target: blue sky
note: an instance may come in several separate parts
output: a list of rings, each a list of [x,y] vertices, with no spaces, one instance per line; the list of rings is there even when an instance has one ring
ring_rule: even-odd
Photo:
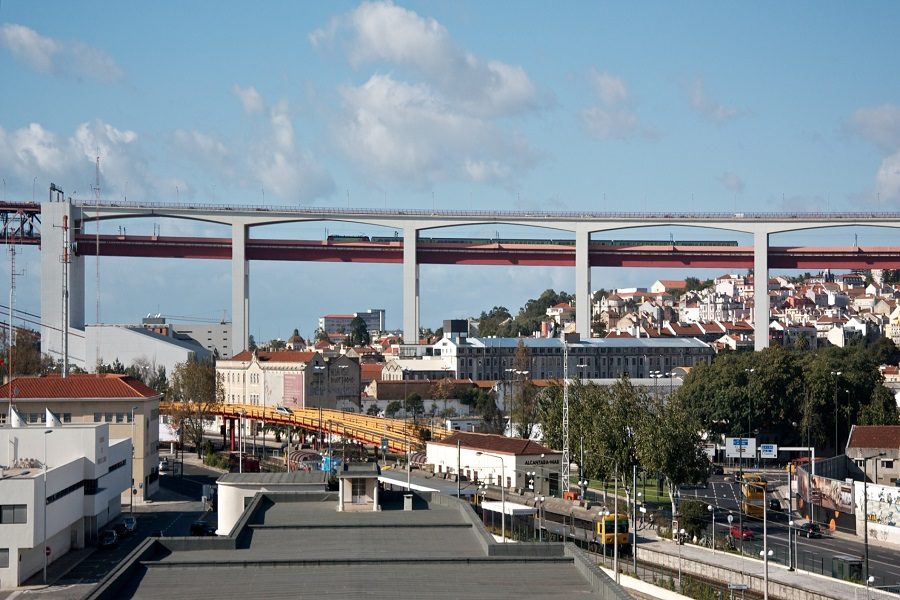
[[[43,199],[51,180],[78,199],[91,198],[96,154],[101,156],[101,189],[106,199],[288,205],[504,209],[841,211],[899,209],[900,186],[900,55],[896,39],[900,8],[897,2],[616,3],[466,2],[347,3],[275,2],[32,2],[4,0],[0,13],[0,172],[5,200]],[[310,336],[318,314],[385,307],[390,325],[400,326],[400,266],[254,263],[251,268],[251,329],[258,338],[286,337],[295,326]],[[93,321],[99,280],[100,319],[109,322],[131,322],[148,312],[216,317],[229,310],[229,267],[215,262],[101,259],[98,278],[94,259],[87,259],[89,321]],[[572,270],[424,266],[422,270],[422,324],[436,328],[444,318],[469,316],[498,304],[514,310],[547,287],[574,290]],[[594,269],[593,286],[648,285],[656,278],[717,273]],[[24,249],[17,257],[26,272],[17,283],[17,306],[38,313],[38,252]],[[892,244],[895,235],[860,229],[798,235],[790,243],[862,243]],[[254,230],[254,236],[313,238],[332,233],[384,233],[333,223]],[[225,233],[184,223],[139,221],[123,224],[129,233]],[[464,235],[536,236],[536,231],[494,226],[459,232]],[[632,237],[668,237],[668,232],[644,230]],[[9,281],[9,259],[0,266],[4,289]],[[722,235],[699,230],[684,235],[707,239]]]

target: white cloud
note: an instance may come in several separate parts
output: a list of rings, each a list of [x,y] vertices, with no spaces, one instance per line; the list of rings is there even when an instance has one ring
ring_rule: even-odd
[[[13,56],[24,61],[35,70],[44,73],[51,73],[55,71],[54,56],[63,49],[60,43],[50,38],[42,36],[32,29],[21,25],[8,23],[0,27],[0,44],[7,48]]]
[[[334,132],[333,139],[340,150],[376,177],[397,177],[416,185],[454,177],[468,178],[477,181],[505,181],[517,172],[532,165],[536,159],[535,154],[523,140],[503,132],[489,120],[461,111],[427,85],[404,83],[386,75],[374,75],[362,86],[342,89],[343,115]]]
[[[0,128],[0,162],[12,170],[19,181],[31,182],[34,176],[43,181],[53,181],[69,194],[79,193],[82,198],[89,194],[94,177],[94,166],[98,152],[101,159],[101,184],[105,197],[116,196],[127,191],[143,196],[160,189],[150,176],[135,132],[118,128],[99,120],[80,124],[68,138],[62,138],[37,122],[8,133]]]
[[[874,143],[884,152],[892,152],[900,148],[900,106],[889,104],[885,104],[880,106],[861,108],[855,111],[845,124],[845,129],[862,137]]]
[[[500,119],[539,109],[537,89],[523,67],[477,56],[460,47],[440,22],[389,2],[364,2],[348,13],[335,18],[309,34],[309,43],[318,48],[338,46],[355,68],[387,64],[390,70],[371,73],[365,83],[340,87],[341,107],[330,128],[332,145],[376,180],[395,179],[415,187],[426,187],[436,181],[458,178],[505,185],[537,161],[536,153]]]
[[[742,193],[745,188],[745,183],[738,175],[732,172],[726,172],[721,175],[719,179],[726,189],[734,193]]]
[[[699,76],[687,85],[687,90],[691,107],[696,112],[705,119],[717,124],[721,124],[744,115],[744,111],[717,102],[709,97],[706,91],[704,80]]]
[[[622,77],[592,69],[588,74],[588,79],[597,97],[599,104],[582,109],[580,117],[583,128],[588,135],[601,139],[628,139],[636,137],[653,138],[657,133],[650,127],[643,125],[634,113],[634,102]]]
[[[98,79],[102,81],[118,81],[124,77],[124,72],[109,55],[97,48],[80,42],[66,44],[52,38],[44,36],[26,26],[15,24],[4,24],[0,29],[0,44],[4,47],[15,57],[23,61],[35,70],[41,73]]]
[[[480,58],[458,47],[444,26],[431,18],[423,18],[413,11],[397,6],[390,2],[365,2],[350,13],[332,20],[326,27],[315,30],[309,36],[310,43],[319,48],[334,42],[345,30],[350,35],[346,45],[349,62],[357,68],[370,63],[385,62],[410,70],[412,74],[426,81],[460,110],[472,115],[488,117],[513,114],[538,108],[537,92],[535,86],[521,66]]]
[[[265,102],[261,94],[252,86],[243,88],[237,84],[233,84],[232,91],[239,101],[244,111],[249,114],[260,113],[265,110]]]
[[[589,79],[602,103],[607,106],[614,106],[629,102],[630,95],[625,83],[620,77],[604,72],[599,72],[593,69],[589,74]]]
[[[883,160],[876,175],[876,190],[881,203],[900,201],[900,152],[896,152]]]

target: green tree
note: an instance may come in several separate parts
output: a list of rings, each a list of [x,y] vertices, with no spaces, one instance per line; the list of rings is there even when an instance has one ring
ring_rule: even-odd
[[[539,421],[539,408],[537,388],[527,377],[530,370],[530,357],[523,339],[519,339],[517,348],[513,358],[512,367],[516,378],[513,382],[513,394],[510,412],[510,420],[515,429],[515,435],[527,439],[531,437],[535,426]]]
[[[370,344],[370,336],[366,322],[360,316],[355,316],[350,323],[350,344],[353,346],[364,346]]]
[[[173,417],[186,440],[196,448],[199,458],[202,445],[205,425],[212,419],[212,404],[224,402],[224,389],[221,379],[221,374],[217,377],[213,363],[186,362],[175,365],[167,399],[173,403]]]
[[[406,414],[411,414],[415,418],[419,415],[424,413],[424,402],[421,396],[417,393],[412,393],[407,396],[404,401],[403,407]]]
[[[695,537],[700,538],[707,526],[711,525],[711,516],[706,503],[698,500],[691,499],[682,501],[679,508],[679,525],[685,529],[689,538]]]
[[[890,390],[883,386],[879,386],[873,393],[870,401],[860,408],[859,417],[859,424],[864,425],[896,425],[900,424],[900,418],[898,418],[898,408],[893,394]]]
[[[251,333],[248,338],[248,347],[247,349],[252,352],[252,351],[257,350],[257,345],[254,337]]]
[[[377,404],[373,402],[374,403],[370,404],[366,412],[367,415],[372,416],[377,416],[379,412],[378,406]]]
[[[675,495],[679,485],[705,480],[708,473],[709,462],[702,450],[699,424],[693,417],[677,395],[666,401],[654,399],[649,409],[636,424],[637,456],[641,465],[645,471],[661,473],[665,480],[672,508],[672,514],[676,514]]]
[[[402,403],[398,400],[393,400],[388,403],[385,409],[386,416],[390,418],[394,418],[398,412],[402,409]]]

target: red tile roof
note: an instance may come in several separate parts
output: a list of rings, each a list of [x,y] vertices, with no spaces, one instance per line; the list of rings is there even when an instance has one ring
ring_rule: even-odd
[[[158,398],[160,394],[140,381],[130,376],[118,374],[73,374],[64,378],[58,375],[52,375],[33,377],[15,377],[11,383],[0,386],[0,398],[10,398],[9,386],[12,385],[12,396],[14,400],[35,399],[103,399],[138,398],[149,399]]]
[[[374,380],[380,380],[384,363],[362,363],[360,366],[360,381],[367,382]]]
[[[521,438],[511,438],[495,434],[474,433],[466,432],[457,432],[452,435],[437,442],[428,443],[455,447],[458,439],[462,448],[516,455],[537,455],[554,453],[554,451],[536,442]]]
[[[315,352],[299,351],[282,351],[274,352],[258,351],[257,355],[259,362],[300,362],[305,363],[311,361],[316,354]],[[250,361],[253,355],[253,351],[244,351],[227,360],[236,361]]]
[[[847,448],[870,448],[874,449],[883,448],[900,449],[900,426],[866,426],[854,425],[851,429],[850,437]]]

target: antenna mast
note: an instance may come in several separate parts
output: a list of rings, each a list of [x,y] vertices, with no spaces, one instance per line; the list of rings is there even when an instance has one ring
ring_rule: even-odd
[[[95,323],[98,327],[100,323],[100,263],[99,259],[100,243],[100,231],[99,204],[101,200],[100,161],[99,150],[96,158],[94,195],[95,203],[95,277],[96,308]],[[95,370],[100,375],[100,367],[102,363],[102,356],[100,350],[100,340],[103,336],[97,335],[96,361]]]

